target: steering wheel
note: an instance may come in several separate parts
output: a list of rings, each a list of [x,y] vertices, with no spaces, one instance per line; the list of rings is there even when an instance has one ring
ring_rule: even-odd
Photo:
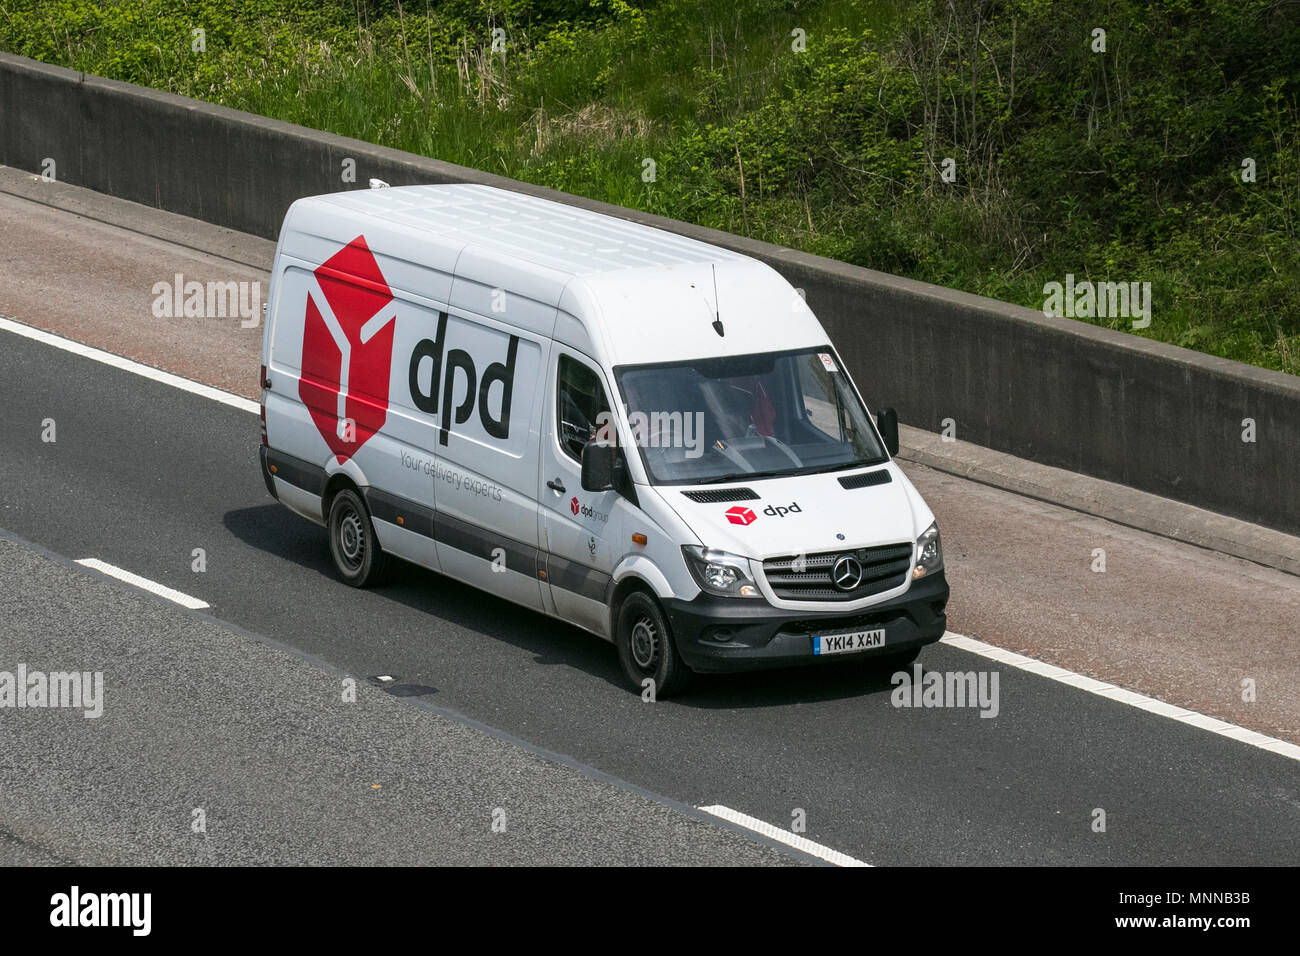
[[[585,414],[571,398],[566,395],[561,398],[560,418],[561,436],[562,441],[572,447],[573,442],[584,446],[590,440],[593,430],[591,423]]]

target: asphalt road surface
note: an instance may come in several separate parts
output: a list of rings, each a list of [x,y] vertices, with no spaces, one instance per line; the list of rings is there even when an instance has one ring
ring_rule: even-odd
[[[1289,759],[941,645],[922,655],[930,671],[999,671],[998,716],[984,719],[976,708],[894,708],[887,678],[850,667],[716,677],[684,700],[647,704],[624,687],[611,647],[578,631],[422,570],[405,566],[387,586],[361,593],[336,581],[322,531],[269,499],[255,465],[257,416],[12,334],[0,333],[2,528],[66,558],[96,558],[207,602],[214,618],[269,637],[362,679],[385,674],[423,690],[424,699],[684,805],[723,805],[783,827],[802,810],[809,839],[873,864],[1052,863],[1129,864],[1296,863],[1300,858],[1300,765]],[[65,588],[31,595],[47,616],[64,614]],[[202,681],[202,658],[176,661],[190,681]],[[41,441],[41,422],[57,422],[57,442]],[[191,570],[196,547],[206,554],[206,571]],[[1094,831],[1095,810],[1105,810],[1106,831]]]
[[[0,709],[0,862],[353,862],[798,863],[812,860],[691,809],[724,806],[786,831],[802,819],[803,837],[868,864],[1295,864],[1300,861],[1300,761],[942,644],[922,653],[927,671],[997,674],[997,717],[975,708],[895,708],[888,677],[848,666],[706,678],[684,699],[647,704],[625,687],[610,644],[430,572],[402,565],[388,585],[359,593],[336,580],[323,532],[269,499],[257,470],[257,416],[0,329],[0,671],[28,666],[105,671],[105,717]],[[1288,741],[1300,743],[1300,578],[914,465],[905,466],[944,528],[952,630]],[[0,313],[219,388],[254,397],[259,332],[232,321],[155,319],[150,313],[153,283],[185,279],[266,280],[259,268],[0,193]],[[94,558],[207,602],[195,613],[71,563]],[[205,807],[212,823],[201,836],[190,827],[190,812]],[[342,704],[337,689],[351,676],[358,702]],[[1090,570],[1096,548],[1107,552],[1106,573]],[[42,441],[45,420],[55,421],[57,441]],[[496,809],[509,821],[500,833],[490,826]],[[1243,701],[1244,678],[1258,691]]]
[[[0,862],[30,866],[74,862],[93,865],[266,864],[292,865],[668,864],[790,865],[796,858],[652,797],[631,791],[403,699],[404,689],[358,680],[347,694],[346,676],[223,624],[82,571],[80,567],[0,535],[2,668],[12,671],[17,660],[43,672],[73,669],[104,675],[93,707],[8,710],[0,782]]]

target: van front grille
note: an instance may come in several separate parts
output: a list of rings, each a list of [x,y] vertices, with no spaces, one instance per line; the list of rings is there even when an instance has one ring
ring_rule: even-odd
[[[869,548],[817,553],[804,556],[796,555],[768,559],[763,562],[765,576],[775,595],[784,600],[809,601],[853,601],[898,587],[906,580],[914,547],[909,542]],[[841,558],[850,559],[838,567],[842,585],[850,584],[855,576],[859,578],[857,584],[851,587],[837,586],[833,577]]]

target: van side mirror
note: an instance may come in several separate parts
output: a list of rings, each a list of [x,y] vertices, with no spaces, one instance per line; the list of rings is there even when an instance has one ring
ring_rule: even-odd
[[[603,440],[591,440],[584,446],[581,465],[581,485],[583,490],[596,492],[614,490],[633,504],[638,504],[638,498],[623,449],[614,443]]]
[[[581,463],[581,486],[584,491],[599,492],[615,488],[615,474],[617,458],[617,447],[611,443],[599,440],[591,440],[583,447]]]
[[[896,410],[892,408],[880,408],[877,412],[876,424],[887,450],[891,456],[897,456],[899,449],[899,424]]]

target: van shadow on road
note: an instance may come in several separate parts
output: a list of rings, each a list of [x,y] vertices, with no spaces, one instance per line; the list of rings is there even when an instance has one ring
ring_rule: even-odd
[[[422,567],[398,560],[393,562],[387,580],[367,593],[529,652],[536,663],[545,666],[563,665],[578,670],[628,693],[634,693],[622,674],[613,645],[577,628]],[[697,675],[683,696],[673,699],[672,704],[701,709],[762,708],[874,695],[891,691],[890,672],[861,661],[835,661],[808,666],[732,674]],[[341,592],[348,590],[334,569],[324,530],[275,503],[226,512],[222,524],[241,542],[276,559],[287,561],[320,575]]]

